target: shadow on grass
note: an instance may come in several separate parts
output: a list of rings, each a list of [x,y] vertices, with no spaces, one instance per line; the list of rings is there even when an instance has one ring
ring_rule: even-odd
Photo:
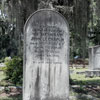
[[[74,79],[72,80],[71,78],[70,83],[72,85],[72,87],[76,93],[78,93],[78,94],[81,93],[81,94],[85,94],[87,95],[89,94],[95,97],[100,98],[100,79],[94,79],[92,80],[92,79],[91,80],[77,80],[77,79]],[[73,86],[75,86],[74,88]],[[81,97],[81,96],[78,96]],[[83,98],[84,98],[84,97]],[[85,99],[84,99],[85,100]],[[87,99],[86,100],[87,100]],[[90,99],[89,100],[90,100]]]
[[[70,83],[72,85],[93,85],[91,86],[95,85],[99,85],[100,87],[100,79],[97,79],[93,80],[95,79],[91,80],[80,80],[74,79],[72,80],[71,78]]]

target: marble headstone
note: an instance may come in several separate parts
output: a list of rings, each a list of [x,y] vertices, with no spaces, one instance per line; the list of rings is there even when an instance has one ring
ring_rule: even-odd
[[[69,32],[68,25],[64,17],[59,13],[55,11],[51,10],[40,10],[38,11],[37,11],[30,16],[27,21],[24,28],[24,64],[23,69],[24,73],[23,90],[23,100],[68,100],[69,96],[69,70],[68,66],[69,60]]]
[[[99,46],[90,47],[89,50],[89,69],[92,70],[100,70],[100,46],[98,45]]]

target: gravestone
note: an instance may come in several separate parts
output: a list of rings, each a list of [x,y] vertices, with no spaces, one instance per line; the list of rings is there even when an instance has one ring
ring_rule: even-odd
[[[23,69],[24,73],[23,90],[23,100],[68,100],[69,96],[69,70],[68,66],[69,60],[69,36],[68,25],[65,19],[62,15],[55,11],[51,10],[39,10],[31,15],[27,21],[24,28],[24,64]]]
[[[100,46],[93,46],[95,47],[90,47],[89,50],[89,69],[92,70],[100,70]]]
[[[89,48],[89,69],[90,70],[86,71],[86,77],[92,77],[96,76],[100,77],[100,46],[98,45],[99,46],[94,46]]]

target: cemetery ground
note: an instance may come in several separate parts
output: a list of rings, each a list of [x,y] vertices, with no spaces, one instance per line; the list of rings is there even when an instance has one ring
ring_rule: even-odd
[[[11,81],[6,80],[6,76],[3,70],[2,69],[1,67],[0,70],[0,100],[22,100],[22,86],[18,86],[20,85],[16,86],[10,82]]]
[[[77,68],[70,68],[71,72],[72,71],[70,75],[71,80],[70,83],[71,84],[70,87],[70,100],[100,100],[100,77],[92,77],[94,78],[85,77],[84,71],[89,70],[86,68],[79,67]],[[13,86],[15,85],[9,82],[10,81],[5,80],[6,76],[2,70],[0,70],[0,100],[22,100],[22,88],[18,88],[20,87],[22,86]]]
[[[74,100],[100,100],[100,77],[86,77],[84,72],[88,70],[87,68],[83,68],[81,67],[80,69],[80,67],[76,69],[74,68],[75,69],[70,68],[71,71],[74,70],[70,75],[71,81],[70,80],[71,87],[71,91],[72,89],[71,94],[72,95],[76,97],[78,98]]]

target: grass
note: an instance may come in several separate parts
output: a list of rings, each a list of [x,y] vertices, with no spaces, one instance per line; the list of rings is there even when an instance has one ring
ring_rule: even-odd
[[[77,69],[73,69],[74,71],[74,73],[70,74],[71,81],[70,82],[71,85],[75,85],[76,87],[72,89],[74,89],[74,93],[77,93],[74,95],[76,95],[80,98],[78,99],[77,97],[77,100],[93,100],[91,99],[87,99],[83,97],[83,99],[81,98],[83,94],[87,95],[91,95],[96,98],[100,98],[100,77],[92,77],[94,78],[85,77],[85,73],[79,74],[76,73],[79,72],[83,72],[89,69],[86,68],[81,68]],[[100,100],[100,99],[98,99],[96,100]],[[72,68],[71,69],[72,71]]]
[[[76,72],[80,72],[88,70],[89,69],[83,68],[79,68],[81,69],[74,69],[74,73],[70,75],[71,78],[73,83],[77,85],[100,85],[100,77],[92,77],[94,78],[85,77],[85,74],[76,74]]]
[[[10,83],[5,80],[6,76],[3,71],[0,71],[0,86],[10,86],[12,84]],[[4,96],[1,97],[0,95],[0,100],[22,100],[22,95],[14,96],[9,96],[9,97],[4,95]],[[1,91],[0,93],[2,93]]]
[[[92,77],[94,78],[85,77],[85,75],[77,74],[72,74],[71,77],[72,80],[81,81],[92,81],[90,82],[95,81],[93,82],[98,81],[100,82],[100,77]]]
[[[83,67],[74,68],[70,67],[70,70],[74,70],[76,72],[87,71],[89,69],[87,68],[81,68]]]
[[[10,97],[0,97],[0,100],[22,100],[22,95],[18,95],[20,96],[16,96],[12,97],[14,96]]]

